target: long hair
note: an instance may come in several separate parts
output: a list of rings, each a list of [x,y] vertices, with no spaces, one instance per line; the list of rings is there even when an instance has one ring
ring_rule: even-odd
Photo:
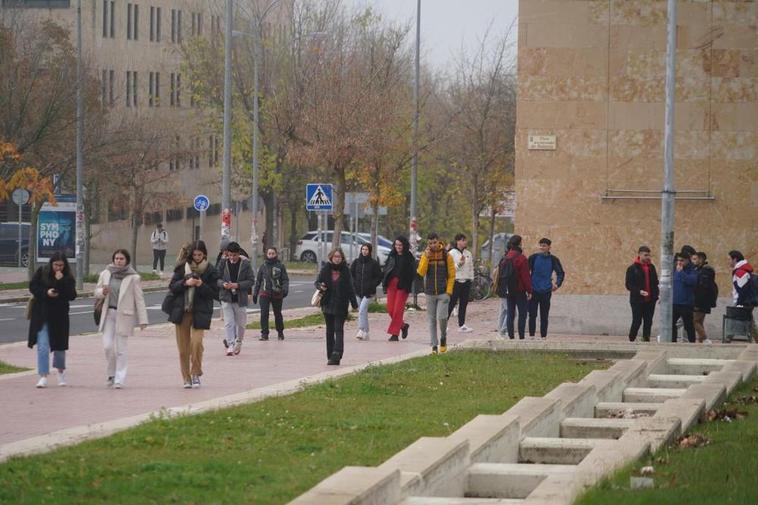
[[[48,277],[53,278],[53,262],[61,261],[65,264],[62,272],[64,276],[73,277],[70,266],[64,252],[60,251],[56,251],[49,259],[48,268]]]
[[[176,266],[180,266],[187,262],[187,260],[191,253],[190,248],[193,244],[189,242],[185,242],[181,247],[177,255]]]
[[[403,245],[403,254],[410,254],[410,244],[408,238],[402,235],[398,235],[393,242],[393,247],[391,248],[390,255],[398,255],[394,245],[396,241],[400,241]]]
[[[198,240],[199,241],[192,242],[188,250],[188,254],[187,261],[192,261],[192,253],[197,250],[203,252],[204,256],[204,260],[208,258],[208,254],[206,245],[204,241]]]

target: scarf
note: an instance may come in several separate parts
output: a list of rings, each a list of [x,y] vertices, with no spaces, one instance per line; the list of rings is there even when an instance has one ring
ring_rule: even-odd
[[[186,276],[194,273],[200,276],[207,270],[208,264],[207,259],[204,259],[201,263],[197,264],[192,261],[188,261],[185,265],[184,271]],[[184,307],[185,311],[192,311],[195,293],[195,287],[191,286],[185,292]]]
[[[138,273],[129,265],[122,267],[115,266],[114,264],[111,264],[106,267],[110,273],[112,278],[122,280],[126,277],[130,275],[138,275]]]

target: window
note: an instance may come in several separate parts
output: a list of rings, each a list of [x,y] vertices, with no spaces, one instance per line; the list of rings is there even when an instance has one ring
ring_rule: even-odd
[[[101,105],[107,105],[108,101],[107,88],[107,84],[108,72],[105,68],[101,72]]]
[[[211,16],[211,34],[214,39],[220,35],[221,33],[221,16]]]
[[[169,163],[169,171],[176,171],[181,170],[181,158],[180,154],[181,146],[181,138],[177,135],[174,140],[173,147],[173,152],[170,158]]]
[[[115,105],[115,96],[114,92],[115,80],[115,70],[109,70],[109,105],[111,106]]]
[[[155,10],[156,10],[154,6],[151,6],[150,9],[149,33],[149,39],[151,42],[155,41]]]
[[[175,221],[182,220],[184,214],[183,209],[169,209],[166,213],[166,221]]]
[[[102,29],[102,34],[103,38],[114,38],[115,28],[114,16],[115,0],[103,0],[102,4],[103,8]]]
[[[200,164],[199,162],[200,158],[199,154],[200,150],[200,139],[197,137],[193,137],[190,142],[191,151],[189,154],[189,169],[200,169]]]
[[[176,42],[176,10],[172,8],[171,13],[171,42],[174,43]]]
[[[149,98],[148,103],[149,107],[155,107],[155,72],[149,72]]]
[[[174,73],[170,73],[170,106],[175,106],[175,96],[176,82],[176,78]]]
[[[219,144],[217,136],[212,133],[209,137],[209,142],[208,163],[209,167],[213,168],[218,166],[219,156]]]
[[[132,35],[132,4],[128,2],[127,7],[127,39],[131,41]]]
[[[138,73],[135,71],[126,71],[126,107],[136,107],[138,97],[137,93],[138,85]]]
[[[138,40],[139,22],[138,24],[139,17],[138,4],[127,3],[127,40]]]
[[[170,105],[172,106],[181,107],[181,78],[180,74],[176,73],[170,73]]]
[[[156,42],[160,42],[161,40],[161,17],[162,9],[161,7],[157,7],[156,12]]]
[[[198,37],[202,35],[202,13],[198,13],[192,12],[191,15],[191,35],[194,37]]]
[[[175,92],[176,96],[176,105],[177,107],[181,107],[181,78],[180,74],[176,74],[176,88]]]
[[[182,44],[182,10],[172,9],[171,12],[171,42]]]

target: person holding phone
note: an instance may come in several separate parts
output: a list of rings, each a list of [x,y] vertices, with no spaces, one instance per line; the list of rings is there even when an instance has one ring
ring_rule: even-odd
[[[39,377],[36,388],[47,388],[50,365],[50,353],[53,352],[53,367],[58,370],[58,386],[66,386],[66,352],[69,346],[69,302],[77,297],[74,278],[64,252],[56,252],[50,258],[48,264],[41,267],[36,271],[30,282],[29,289],[33,296],[28,339],[28,348],[37,347],[37,369]]]

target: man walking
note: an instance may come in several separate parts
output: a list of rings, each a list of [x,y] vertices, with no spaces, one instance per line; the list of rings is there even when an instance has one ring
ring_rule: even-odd
[[[236,242],[230,242],[226,247],[226,255],[218,264],[219,279],[217,282],[219,290],[219,297],[224,318],[225,338],[226,356],[239,355],[245,331],[247,317],[246,313],[248,302],[248,292],[253,286],[255,277],[249,260],[241,258],[241,246]]]
[[[168,243],[168,236],[167,231],[163,229],[162,223],[157,223],[156,229],[152,232],[150,240],[153,251],[153,262],[152,273],[155,274],[159,263],[160,263],[160,268],[159,272],[162,277],[164,271],[166,250]]]
[[[626,288],[630,293],[630,304],[632,311],[632,321],[629,333],[629,340],[633,342],[637,337],[640,325],[644,326],[642,340],[649,343],[656,303],[659,297],[658,279],[655,267],[651,260],[651,249],[644,245],[639,247],[637,259],[627,269],[625,282]]]
[[[474,277],[473,260],[472,254],[467,248],[467,239],[464,234],[460,233],[455,236],[455,247],[451,248],[449,254],[453,261],[455,268],[455,281],[448,309],[448,320],[457,302],[459,303],[458,320],[459,332],[470,332],[473,330],[465,324],[466,318],[466,310],[469,299],[472,282]]]
[[[688,341],[691,343],[695,343],[695,334],[693,316],[695,287],[697,283],[698,276],[697,272],[690,261],[690,255],[686,252],[681,252],[677,255],[675,270],[673,276],[673,306],[672,339],[677,342],[678,338],[677,323],[681,317]]]
[[[500,277],[499,282],[507,285],[507,297],[508,303],[506,319],[506,325],[509,338],[514,340],[514,318],[518,310],[518,327],[519,339],[524,340],[525,334],[528,302],[532,297],[532,287],[529,272],[528,262],[521,249],[522,239],[521,235],[513,235],[508,242],[508,252],[503,263],[503,267],[499,273]]]
[[[538,242],[540,252],[532,254],[528,259],[529,270],[531,274],[531,280],[533,293],[529,305],[529,337],[535,337],[537,312],[539,307],[540,321],[540,330],[541,338],[545,340],[547,333],[551,298],[552,292],[556,290],[562,285],[565,275],[560,260],[550,252],[552,242],[547,238],[543,238]],[[553,273],[557,274],[553,281]]]
[[[696,252],[691,258],[694,267],[697,273],[697,283],[695,287],[694,297],[693,320],[695,330],[698,344],[704,342],[710,345],[711,341],[707,336],[704,324],[705,316],[711,312],[711,308],[716,307],[718,292],[718,287],[715,281],[715,270],[707,263],[707,256],[705,252]]]
[[[446,252],[443,244],[436,233],[431,233],[428,237],[427,248],[421,256],[417,272],[425,281],[425,296],[427,304],[427,315],[433,354],[445,353],[447,349],[446,340],[448,313],[448,307],[455,280],[455,268],[452,257]],[[439,349],[437,338],[437,327],[438,323],[440,332]]]

